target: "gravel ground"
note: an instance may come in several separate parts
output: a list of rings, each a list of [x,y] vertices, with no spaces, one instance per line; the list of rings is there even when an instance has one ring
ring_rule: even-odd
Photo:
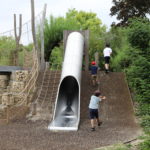
[[[106,76],[102,71],[100,74],[100,89],[103,94],[107,97],[106,101],[101,102],[100,109],[100,114],[102,121],[103,119],[103,123],[100,128],[96,126],[96,131],[92,132],[90,130],[90,125],[88,117],[88,105],[91,94],[96,88],[92,88],[89,84],[89,76],[87,73],[83,73],[81,95],[81,120],[79,130],[76,132],[54,132],[47,130],[49,122],[47,121],[38,121],[34,122],[23,120],[16,120],[12,122],[7,125],[0,125],[0,150],[88,150],[96,148],[103,146],[114,144],[120,142],[125,142],[133,139],[137,137],[140,133],[140,129],[135,120],[133,108],[130,95],[126,84],[124,75],[121,73],[111,73]]]

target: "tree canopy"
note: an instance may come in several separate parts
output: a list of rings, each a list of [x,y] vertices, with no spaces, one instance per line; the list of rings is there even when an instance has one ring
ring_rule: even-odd
[[[87,30],[87,29],[91,31],[92,32],[99,32],[99,33],[103,31],[102,27],[103,28],[105,29],[105,26],[102,25],[102,21],[97,17],[96,13],[91,12],[79,11],[75,10],[77,9],[69,9],[69,10],[66,15],[66,19],[70,20],[74,19],[72,20],[75,20],[80,27],[80,30]]]
[[[114,6],[112,6],[110,15],[113,16],[117,15],[117,19],[121,22],[116,25],[124,25],[128,24],[128,22],[129,18],[138,17],[145,18],[147,14],[150,14],[150,1],[148,0],[113,0],[113,2]]]
[[[102,44],[100,41],[100,36],[102,36],[104,32],[105,34],[106,28],[104,25],[103,26],[101,20],[98,18],[96,14],[92,12],[78,11],[75,9],[71,9],[66,13],[66,17],[59,17],[55,18],[52,16],[50,16],[50,19],[45,22],[44,36],[45,40],[45,57],[46,61],[48,61],[51,55],[51,53],[54,47],[59,46],[60,43],[63,39],[63,30],[90,30],[90,37],[92,37],[90,44],[90,52],[94,50],[100,49],[100,48]],[[93,52],[89,54],[93,55]]]
[[[132,46],[138,48],[142,49],[144,51],[148,50],[146,49],[149,48],[150,40],[150,21],[148,19],[144,19],[136,18],[135,19],[130,21],[130,25],[129,26],[130,28],[128,36],[129,41]]]

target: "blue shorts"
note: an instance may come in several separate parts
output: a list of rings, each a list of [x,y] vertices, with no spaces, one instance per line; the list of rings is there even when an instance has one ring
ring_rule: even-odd
[[[96,118],[97,120],[98,116],[98,109],[89,109],[90,120],[91,119],[92,119]]]

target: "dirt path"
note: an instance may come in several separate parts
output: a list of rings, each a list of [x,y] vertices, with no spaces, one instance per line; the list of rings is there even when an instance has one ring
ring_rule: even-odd
[[[76,132],[53,132],[46,130],[49,122],[43,121],[39,121],[34,123],[32,122],[26,122],[26,120],[18,121],[13,122],[5,126],[0,125],[0,150],[88,150],[96,148],[107,145],[113,144],[119,142],[124,142],[133,139],[139,135],[140,129],[138,125],[136,124],[132,105],[130,96],[125,79],[123,73],[111,73],[107,75],[102,72],[100,74],[100,88],[102,93],[108,97],[106,101],[101,102],[100,108],[101,118],[104,121],[101,127],[97,127],[95,132],[90,132],[90,126],[88,116],[88,106],[89,100],[91,95],[94,90],[89,84],[89,76],[87,73],[83,73],[82,81],[81,102],[81,121],[79,130]]]

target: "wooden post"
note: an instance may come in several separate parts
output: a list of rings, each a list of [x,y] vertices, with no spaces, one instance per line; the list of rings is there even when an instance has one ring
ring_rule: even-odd
[[[97,51],[95,54],[95,60],[96,64],[98,67],[97,78],[98,90],[100,90],[100,80],[99,67],[99,53]]]
[[[36,37],[35,24],[35,18],[34,5],[34,0],[31,0],[31,22],[32,34],[34,46],[37,51],[38,49],[37,41]]]
[[[95,61],[97,66],[99,66],[99,53],[97,51],[95,54]]]
[[[44,51],[44,25],[45,21],[46,11],[47,5],[45,4],[44,6],[42,18],[41,22],[40,31],[41,47],[41,69],[43,70],[45,68],[45,64]]]
[[[14,53],[14,65],[19,65],[18,58],[18,53],[20,46],[20,42],[22,31],[22,16],[20,13],[19,18],[19,35],[17,35],[17,27],[16,23],[17,25],[16,20],[16,14],[14,14],[14,32],[16,44],[16,49]]]
[[[38,60],[38,64],[40,67],[40,56],[41,58],[39,51],[38,45],[36,37],[35,24],[35,18],[34,5],[34,0],[31,0],[31,23],[32,33],[34,48],[35,46],[35,51],[37,51]]]
[[[89,69],[89,51],[88,53],[89,47],[89,30],[86,30],[85,33],[84,38],[85,36],[85,71],[88,71]]]

